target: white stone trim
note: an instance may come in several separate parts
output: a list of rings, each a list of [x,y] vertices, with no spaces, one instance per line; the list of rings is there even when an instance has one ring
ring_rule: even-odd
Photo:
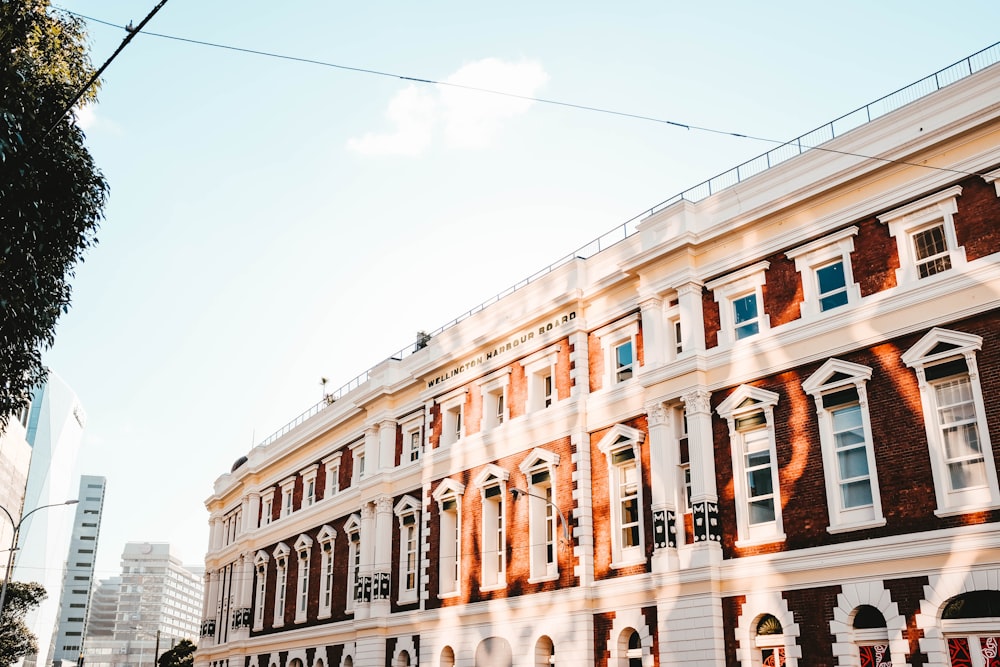
[[[909,646],[908,640],[904,635],[906,628],[906,617],[900,614],[896,603],[892,601],[889,591],[885,588],[882,581],[874,580],[844,583],[837,597],[837,605],[833,610],[833,618],[830,622],[830,631],[836,638],[832,646],[833,657],[840,667],[856,667],[858,663],[857,639],[853,625],[855,614],[860,606],[868,605],[880,610],[886,622],[887,640],[893,667],[905,667]]]

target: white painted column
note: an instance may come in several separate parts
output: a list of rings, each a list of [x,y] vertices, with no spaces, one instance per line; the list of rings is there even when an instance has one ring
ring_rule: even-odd
[[[375,505],[374,540],[374,549],[371,616],[388,616],[390,610],[391,588],[391,575],[393,511],[392,498],[387,496],[377,498]]]
[[[677,287],[680,322],[684,353],[695,352],[701,352],[706,349],[703,304],[703,283],[696,281],[691,281]]]
[[[722,528],[719,522],[718,500],[710,403],[711,392],[699,389],[683,395],[681,398],[685,405],[688,429],[689,457],[691,472],[693,525],[694,531],[694,549],[702,553],[693,559],[692,566],[715,564],[721,561],[721,540]]]
[[[360,533],[360,540],[361,556],[359,568],[359,580],[363,591],[361,600],[356,600],[354,609],[355,619],[362,619],[370,617],[374,568],[375,540],[375,511],[373,503],[365,503],[362,507],[360,513],[361,520]]]
[[[673,433],[670,411],[660,400],[646,405],[649,435],[651,498],[651,505],[653,520],[654,553],[652,559],[653,572],[659,572],[676,569],[678,565],[676,548],[678,543],[677,528],[678,513],[676,506],[676,498],[677,472],[679,464],[679,452]]]
[[[663,366],[667,358],[666,351],[668,347],[668,341],[666,325],[663,314],[663,300],[658,296],[651,296],[640,301],[642,334],[643,338],[643,372]]]
[[[248,534],[257,528],[257,524],[260,512],[260,505],[261,501],[259,492],[251,492],[245,496],[243,505],[242,524],[241,533]]]
[[[383,471],[387,471],[393,469],[395,465],[396,437],[397,433],[397,422],[390,420],[384,420],[378,424],[378,470]]]

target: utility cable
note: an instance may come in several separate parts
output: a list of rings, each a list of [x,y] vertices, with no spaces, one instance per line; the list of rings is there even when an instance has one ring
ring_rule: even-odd
[[[149,36],[214,48],[278,59],[425,84],[436,85],[545,104],[663,124],[683,129],[769,143],[778,147],[791,146],[807,150],[816,150],[851,157],[922,168],[968,176],[981,175],[961,170],[868,155],[818,146],[801,146],[797,140],[787,141],[686,123],[639,114],[546,98],[542,98],[458,83],[405,75],[373,69],[346,65],[313,59],[159,33],[144,32]],[[120,29],[129,29],[124,26],[78,13],[67,9],[61,10],[92,22]]]
[[[44,133],[43,138],[48,136],[59,124],[98,79],[111,63],[124,49],[128,44],[166,3],[169,0],[161,0],[149,13],[137,27],[125,26],[116,26],[125,30],[128,34],[116,50],[92,76],[67,105],[57,119]],[[67,13],[83,18],[87,18],[68,10],[62,9]]]

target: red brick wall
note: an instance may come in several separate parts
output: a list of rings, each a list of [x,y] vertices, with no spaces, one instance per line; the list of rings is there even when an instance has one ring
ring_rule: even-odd
[[[958,244],[965,247],[967,260],[971,261],[995,253],[1000,247],[1000,201],[994,184],[987,183],[980,177],[971,177],[961,182],[963,190],[958,200],[958,211],[954,217]]]
[[[703,289],[702,301],[704,329],[706,349],[710,349],[718,346],[718,333],[721,327],[720,305],[715,301],[713,292]]]
[[[920,651],[919,641],[923,636],[923,631],[916,626],[916,615],[920,610],[920,602],[923,598],[924,588],[929,582],[928,577],[913,577],[890,580],[883,582],[891,597],[892,601],[896,603],[898,611],[906,620],[906,628],[904,635],[909,644],[909,650],[907,656],[907,665],[920,666],[927,664],[927,656]]]
[[[466,486],[461,502],[462,560],[462,578],[460,595],[441,600],[437,598],[440,588],[438,567],[440,514],[437,502],[432,501],[430,510],[429,593],[428,608],[459,605],[475,602],[567,588],[579,584],[574,574],[573,546],[560,543],[558,550],[559,577],[554,580],[530,584],[529,511],[527,499],[514,500],[509,494],[505,497],[507,552],[506,588],[492,591],[481,591],[482,507],[481,490],[472,482],[485,466],[480,466],[449,477]],[[567,437],[546,444],[541,447],[560,455],[560,463],[555,469],[555,503],[567,517],[572,516],[573,501],[572,460],[574,450],[571,440]],[[510,472],[508,487],[526,488],[526,480],[518,467],[532,451],[526,450],[493,462]]]
[[[652,638],[652,644],[651,651],[653,658],[653,666],[656,667],[660,666],[659,653],[660,655],[659,646],[658,615],[656,606],[650,606],[642,608],[641,612],[646,622],[646,628]]]
[[[420,563],[423,557],[422,549],[424,533],[421,509],[417,524],[417,598],[414,602],[401,605],[397,603],[402,582],[402,573],[400,565],[400,560],[402,545],[400,539],[399,520],[394,514],[392,520],[392,532],[391,565],[390,570],[391,574],[390,607],[391,613],[402,611],[415,610],[419,608],[419,601],[422,589]],[[421,489],[414,489],[406,493],[401,493],[393,498],[393,508],[407,495],[420,501],[422,497]]]
[[[721,604],[722,608],[724,647],[726,667],[740,667],[737,651],[739,647],[736,637],[736,630],[745,600],[745,596],[736,596],[722,599]]]
[[[616,612],[595,613],[593,617],[594,635],[594,645],[595,667],[609,667],[610,652],[608,650],[608,643],[610,639]]]
[[[796,270],[794,262],[788,258],[781,252],[767,258],[771,265],[766,273],[766,282],[762,289],[764,308],[769,317],[770,326],[775,328],[801,318],[800,305],[804,299],[801,277]]]
[[[508,409],[508,414],[510,419],[514,419],[523,415],[527,412],[527,380],[524,368],[519,362],[515,362],[511,368],[511,374],[507,391]]]
[[[859,284],[861,296],[865,297],[895,287],[896,283],[895,271],[900,267],[896,241],[889,233],[888,226],[878,222],[875,217],[870,217],[855,223],[860,230],[854,240],[855,251],[851,253],[851,262],[855,280]]]
[[[801,647],[802,655],[810,667],[834,667],[838,664],[832,657],[834,637],[830,634],[830,622],[833,618],[833,611],[837,603],[837,595],[841,593],[841,586],[828,586],[809,589],[786,591],[783,595],[798,627],[799,635],[796,643]]]
[[[600,390],[603,386],[604,352],[602,347],[600,338],[590,333],[588,340],[588,355],[590,387],[591,392]]]
[[[641,484],[642,488],[643,536],[646,553],[646,559],[643,564],[617,569],[611,568],[612,556],[612,529],[608,464],[606,455],[597,447],[600,441],[612,427],[590,433],[590,438],[592,469],[591,475],[594,536],[595,551],[594,556],[595,580],[609,579],[648,572],[653,549],[651,499],[649,445],[648,437],[640,447]],[[642,415],[623,423],[648,434],[646,415]]]
[[[994,511],[940,518],[935,516],[936,503],[919,393],[914,372],[900,361],[900,355],[927,332],[921,332],[838,357],[844,360],[872,367],[873,375],[867,386],[877,468],[886,526],[832,535],[826,531],[829,521],[822,458],[814,400],[801,389],[802,384],[825,360],[750,383],[780,395],[774,410],[775,438],[786,541],[742,549],[735,548],[737,534],[730,439],[727,422],[715,414],[713,424],[724,553],[728,558],[917,532],[1000,520],[1000,512]],[[953,329],[981,335],[985,340],[978,359],[987,414],[998,414],[1000,404],[1000,313],[992,313],[949,325]],[[1000,461],[1000,423],[993,419],[989,425],[995,460]],[[711,400],[716,407],[731,391],[715,392]]]

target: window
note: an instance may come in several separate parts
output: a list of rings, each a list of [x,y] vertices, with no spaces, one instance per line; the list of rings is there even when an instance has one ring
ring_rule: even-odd
[[[270,489],[264,492],[269,495],[263,499],[261,514],[261,525],[264,526],[269,525],[273,519],[273,500],[271,493],[273,489]]]
[[[553,346],[537,352],[523,359],[521,363],[524,370],[528,386],[527,405],[527,411],[532,412],[543,410],[553,405],[558,399],[555,381],[559,347]]]
[[[440,401],[440,417],[442,421],[440,440],[440,446],[450,446],[463,438],[465,433],[464,414],[464,408],[467,396],[467,389],[463,387],[459,390],[448,395]]]
[[[282,503],[281,516],[286,517],[291,516],[294,510],[293,504],[295,477],[291,477],[281,482]]]
[[[462,547],[461,540],[461,497],[464,492],[464,485],[446,478],[438,486],[433,495],[439,510],[439,597],[456,595],[460,592]]]
[[[403,434],[403,450],[401,458],[401,462],[403,465],[416,462],[420,459],[423,447],[422,419],[420,416],[408,420],[401,425],[401,430]]]
[[[345,525],[344,529],[348,539],[348,548],[347,595],[346,612],[354,612],[355,602],[360,601],[362,595],[360,571],[361,567],[361,551],[360,520],[357,515],[352,515]]]
[[[779,620],[774,615],[766,614],[758,621],[755,631],[755,644],[760,656],[759,664],[765,667],[785,667],[785,641],[783,633],[783,628]]]
[[[306,620],[308,609],[310,560],[312,544],[312,539],[305,535],[300,535],[294,545],[298,556],[297,580],[295,614],[295,622],[300,623]]]
[[[619,424],[614,427],[599,442],[598,447],[607,458],[609,478],[609,512],[612,525],[612,568],[645,562],[642,510],[643,504],[640,446],[646,436],[641,431]]]
[[[363,479],[365,472],[365,439],[363,438],[348,446],[351,452],[352,468],[352,474],[351,485],[357,485]]]
[[[639,314],[634,314],[611,323],[595,331],[593,335],[600,339],[605,361],[603,386],[609,388],[626,382],[634,377],[638,372],[640,361],[638,354]]]
[[[801,274],[804,298],[801,308],[802,317],[810,317],[845,305],[858,303],[860,299],[860,287],[854,282],[851,255],[854,249],[854,238],[858,232],[858,227],[852,226],[787,252],[786,256],[795,262],[796,270]]]
[[[493,429],[505,423],[509,418],[509,408],[507,398],[507,389],[509,384],[510,372],[509,368],[487,376],[480,384],[480,389],[483,401],[483,430]]]
[[[961,186],[955,186],[878,216],[879,220],[888,225],[890,234],[896,238],[900,264],[896,276],[898,285],[914,284],[920,281],[965,265],[965,248],[958,246],[953,217],[957,210],[957,198],[962,192]]]
[[[1000,654],[1000,633],[995,622],[1000,615],[1000,592],[988,590],[978,590],[964,593],[948,601],[942,611],[942,629],[946,636],[950,667],[994,667]]]
[[[706,283],[706,287],[713,291],[715,300],[720,304],[720,313],[721,327],[719,337],[719,344],[731,344],[743,339],[751,337],[769,329],[769,318],[763,311],[763,303],[762,288],[765,283],[765,273],[771,264],[766,260]]]
[[[830,533],[884,524],[880,499],[866,389],[866,383],[871,377],[873,369],[837,359],[830,359],[803,383],[803,389],[815,399],[818,419],[830,519]]]
[[[555,578],[558,574],[558,513],[556,509],[554,486],[555,470],[560,458],[557,454],[541,449],[534,449],[519,466],[526,479],[528,494],[527,501],[529,509],[529,550],[530,566],[529,583]]]
[[[506,586],[506,491],[509,472],[490,463],[475,477],[475,483],[480,489],[482,508],[482,541],[481,588],[487,590]]]
[[[692,484],[687,416],[683,407],[675,407],[673,420],[679,452],[679,484],[678,488],[682,490],[681,496],[677,505],[685,515],[692,513]]]
[[[1000,506],[1000,495],[975,354],[982,348],[982,338],[973,334],[934,328],[902,355],[902,361],[916,371],[919,387],[939,515],[980,510]]]
[[[303,490],[302,506],[307,507],[312,506],[316,500],[316,479],[319,467],[317,463],[301,471]]]
[[[273,627],[281,627],[284,623],[284,615],[287,587],[287,571],[288,557],[290,550],[286,543],[281,542],[274,550],[273,555],[275,559],[276,569],[276,580],[274,602],[274,606]]]
[[[328,618],[332,612],[334,580],[334,550],[336,535],[335,529],[328,525],[324,525],[317,534],[317,540],[320,546],[321,553],[320,574],[320,589],[318,613],[318,618]]]
[[[775,447],[773,409],[778,400],[778,394],[748,385],[742,385],[717,407],[718,414],[728,421],[730,435],[739,540],[737,546],[783,540],[779,478]]]
[[[342,454],[341,450],[322,460],[325,474],[324,492],[323,497],[325,499],[333,497],[339,490],[340,463]]]
[[[405,496],[394,508],[399,524],[399,542],[400,546],[399,563],[399,588],[398,597],[400,603],[417,601],[418,568],[419,558],[419,501],[411,496]]]

